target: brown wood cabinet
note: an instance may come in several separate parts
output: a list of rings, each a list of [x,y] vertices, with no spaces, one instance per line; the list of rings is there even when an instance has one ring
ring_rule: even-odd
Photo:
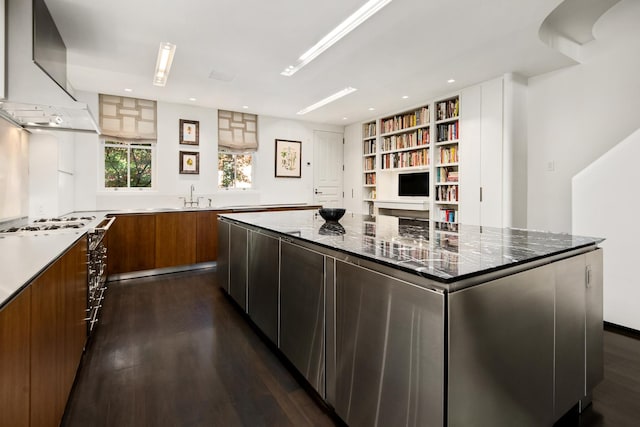
[[[109,249],[107,266],[109,275],[151,269],[155,268],[156,244],[156,214],[133,214],[131,215],[118,215],[115,221],[110,228],[107,237],[107,244]]]
[[[86,236],[78,242],[31,283],[31,355],[30,426],[56,426],[60,423],[82,354],[86,338],[86,327],[85,318],[87,281],[86,264]]]
[[[199,263],[217,261],[217,215],[234,212],[231,210],[203,210],[201,211],[183,211],[135,214],[116,214],[116,220],[109,230],[107,244],[109,249],[107,267],[108,275],[128,273],[159,268],[184,266]],[[300,206],[288,207],[252,208],[251,212],[317,209],[320,206]]]
[[[20,427],[29,426],[30,366],[31,342],[30,338],[31,300],[31,288],[27,287],[12,301],[0,310],[0,426],[7,426]]]
[[[217,260],[217,253],[218,227],[217,220],[218,214],[223,214],[231,211],[205,211],[197,213],[196,240],[196,263],[207,262],[212,262]]]
[[[162,213],[156,214],[156,219],[155,267],[160,268],[194,264],[196,259],[196,232],[197,212],[181,212],[177,213]]]

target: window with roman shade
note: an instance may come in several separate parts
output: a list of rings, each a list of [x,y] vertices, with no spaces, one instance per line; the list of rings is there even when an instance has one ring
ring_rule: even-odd
[[[157,105],[156,101],[109,95],[99,94],[99,117],[101,133],[106,139],[124,141],[157,141]]]
[[[245,113],[222,110],[218,110],[218,149],[220,152],[241,153],[255,152],[258,148],[257,125],[257,115]]]
[[[102,177],[104,190],[153,190],[155,163],[155,148],[157,140],[157,105],[156,101],[109,95],[99,94],[99,119],[101,131],[102,159],[102,166],[98,172]]]

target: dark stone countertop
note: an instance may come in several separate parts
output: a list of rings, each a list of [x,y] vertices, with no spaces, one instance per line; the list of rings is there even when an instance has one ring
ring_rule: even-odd
[[[363,258],[443,283],[448,283],[515,266],[591,246],[595,246],[604,239],[565,234],[517,229],[459,225],[457,232],[438,231],[434,222],[399,218],[390,216],[370,216],[348,213],[336,224],[327,223],[314,211],[295,211],[291,212],[273,212],[225,214],[221,216],[243,223]]]

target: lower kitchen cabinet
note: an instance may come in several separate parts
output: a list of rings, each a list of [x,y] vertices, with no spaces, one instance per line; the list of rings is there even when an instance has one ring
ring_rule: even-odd
[[[118,215],[117,219],[109,230],[107,244],[109,249],[108,260],[108,275],[118,274],[151,269],[155,268],[156,240],[156,216],[152,214],[137,214],[133,215]]]
[[[443,426],[444,387],[445,371],[444,365],[445,343],[443,334],[444,328],[444,296],[437,292],[409,285],[405,282],[383,274],[336,260],[335,307],[335,359],[336,363],[335,382],[335,391],[328,392],[327,400],[333,405],[337,414],[350,426],[390,425]]]
[[[323,255],[297,245],[281,242],[280,279],[280,349],[285,355],[323,398],[325,395],[325,303],[325,260]]]
[[[161,268],[193,264],[196,262],[196,234],[197,212],[181,212],[179,213],[160,213],[155,215],[155,268]]]
[[[196,233],[196,263],[209,262],[217,261],[218,256],[218,222],[217,220],[218,214],[228,213],[230,211],[206,211],[202,212],[197,212]]]
[[[31,342],[30,337],[31,303],[31,288],[27,287],[12,301],[0,310],[0,426],[24,427],[29,425],[30,365]]]
[[[82,354],[86,338],[86,324],[84,320],[86,313],[86,238],[83,238],[48,268],[30,285],[31,293],[31,343],[30,426],[56,426],[60,423]]]
[[[248,300],[247,311],[249,316],[253,321],[267,336],[274,343],[278,343],[278,312],[279,290],[279,239],[253,231],[249,231],[248,273]]]
[[[242,308],[246,313],[247,279],[248,245],[247,246],[248,230],[242,227],[236,225],[230,224],[229,239],[229,258],[234,261],[229,265],[229,286],[228,290],[229,294]]]

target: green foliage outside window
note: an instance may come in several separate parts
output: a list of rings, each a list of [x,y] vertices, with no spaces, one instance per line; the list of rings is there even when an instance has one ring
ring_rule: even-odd
[[[252,156],[249,154],[241,154],[219,153],[218,158],[218,184],[219,188],[251,188],[252,182],[252,176],[251,172],[252,168]]]
[[[108,141],[105,143],[104,152],[105,188],[152,188],[152,148],[150,144],[141,145],[123,144]]]

